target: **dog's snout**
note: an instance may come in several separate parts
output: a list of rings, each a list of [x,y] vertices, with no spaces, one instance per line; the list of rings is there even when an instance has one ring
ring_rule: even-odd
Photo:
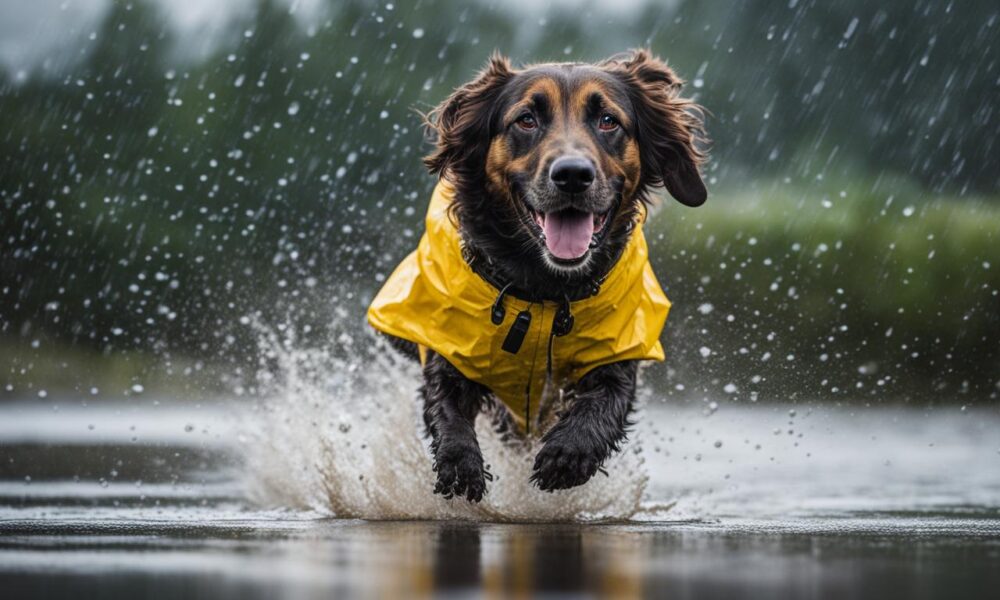
[[[596,173],[593,163],[586,158],[574,156],[565,156],[557,159],[552,163],[549,173],[550,179],[560,191],[567,193],[580,193],[589,188],[595,178]]]

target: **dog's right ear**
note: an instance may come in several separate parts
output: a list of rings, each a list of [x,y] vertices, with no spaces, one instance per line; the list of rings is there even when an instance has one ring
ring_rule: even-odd
[[[491,125],[494,120],[500,92],[515,74],[508,59],[495,52],[476,79],[455,90],[447,99],[425,116],[425,126],[430,138],[435,142],[435,150],[423,159],[431,174],[458,179],[467,179],[481,174],[486,158],[491,138]]]

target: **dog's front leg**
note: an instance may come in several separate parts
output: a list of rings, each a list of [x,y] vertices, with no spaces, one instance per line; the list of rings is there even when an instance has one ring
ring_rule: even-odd
[[[635,397],[637,366],[635,360],[596,367],[582,378],[576,389],[576,398],[559,420],[542,438],[543,446],[536,457],[531,479],[540,489],[550,491],[578,486],[588,481],[612,453],[617,451],[626,438]]]
[[[424,368],[424,384],[421,390],[424,402],[423,413],[426,428],[432,439],[433,467],[438,476],[434,491],[450,499],[455,496],[463,496],[473,502],[479,502],[486,491],[486,480],[492,480],[492,476],[485,468],[474,427],[476,417],[488,392],[487,388],[468,379],[440,355],[429,351]]]

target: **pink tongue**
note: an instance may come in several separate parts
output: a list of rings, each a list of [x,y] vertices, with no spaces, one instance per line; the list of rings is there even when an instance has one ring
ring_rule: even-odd
[[[554,256],[561,259],[575,259],[584,255],[588,250],[594,230],[593,215],[590,213],[569,209],[557,212],[547,213],[544,219],[543,227],[547,247]]]

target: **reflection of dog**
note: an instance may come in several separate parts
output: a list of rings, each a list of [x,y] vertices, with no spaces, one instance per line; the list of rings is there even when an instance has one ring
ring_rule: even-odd
[[[369,309],[369,322],[423,362],[424,419],[432,440],[438,493],[480,501],[488,478],[473,426],[478,413],[493,406],[506,417],[500,425],[521,433],[544,432],[531,479],[543,490],[569,488],[587,482],[625,438],[634,402],[637,360],[664,358],[658,339],[669,305],[649,266],[641,224],[650,187],[662,185],[681,203],[697,207],[708,196],[700,175],[702,124],[698,107],[678,96],[682,81],[665,64],[641,50],[594,65],[547,64],[514,70],[506,59],[495,55],[478,78],[455,91],[427,119],[437,147],[425,162],[441,179],[428,212],[427,230],[418,247],[393,273]]]

